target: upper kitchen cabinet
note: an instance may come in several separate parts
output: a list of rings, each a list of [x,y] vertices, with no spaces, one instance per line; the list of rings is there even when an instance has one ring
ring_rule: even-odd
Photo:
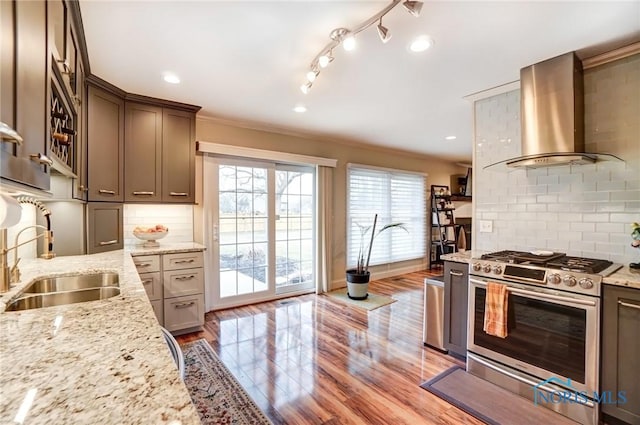
[[[127,101],[125,109],[125,202],[172,203],[193,203],[195,199],[195,112],[199,109],[185,104],[185,109],[166,107],[169,102],[158,100],[156,104]]]
[[[88,93],[86,130],[87,134],[87,192],[89,201],[124,202],[124,127],[125,105],[123,97],[116,92],[111,92],[92,84],[88,84]]]
[[[2,41],[0,45],[2,96],[0,115],[1,121],[17,131],[23,139],[22,145],[2,139],[0,153],[0,176],[4,179],[39,189],[48,190],[50,185],[49,170],[50,162],[47,156],[47,150],[49,111],[49,85],[50,67],[48,51],[47,12],[47,1],[1,1],[0,6],[2,25]]]
[[[161,107],[131,102],[127,102],[125,108],[125,202],[162,202],[162,143],[163,111]]]

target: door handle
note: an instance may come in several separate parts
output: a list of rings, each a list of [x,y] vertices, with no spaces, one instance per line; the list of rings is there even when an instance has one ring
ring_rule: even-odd
[[[188,196],[188,193],[184,192],[170,192],[170,196]]]
[[[103,194],[115,195],[115,191],[111,190],[99,189],[98,193]]]
[[[154,192],[152,191],[135,191],[131,193],[134,195],[154,195]]]
[[[104,241],[99,243],[100,246],[105,246],[115,244],[119,241],[117,240],[112,240],[108,241]]]
[[[618,301],[618,304],[624,306],[624,307],[628,307],[634,309],[640,310],[640,305],[633,304],[624,302],[622,301]]]

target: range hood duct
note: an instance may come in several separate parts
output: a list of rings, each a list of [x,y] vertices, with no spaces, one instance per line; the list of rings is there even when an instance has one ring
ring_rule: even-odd
[[[521,118],[522,156],[487,166],[484,169],[500,165],[513,169],[520,168],[536,168],[571,164],[576,165],[593,163],[599,160],[621,160],[613,155],[589,153],[584,153],[584,93],[582,64],[573,52],[559,56],[524,68],[520,72],[521,96]]]

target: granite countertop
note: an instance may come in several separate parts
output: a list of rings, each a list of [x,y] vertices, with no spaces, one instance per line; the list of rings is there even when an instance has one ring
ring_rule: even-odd
[[[463,251],[447,254],[443,254],[440,258],[446,261],[451,261],[465,263],[470,263],[471,259],[479,257],[482,254],[476,251],[466,250],[468,251]]]
[[[640,289],[640,269],[630,269],[627,264],[620,269],[611,275],[604,278],[603,281],[606,284],[627,287],[631,288]]]
[[[150,250],[138,248],[91,255],[60,257],[49,260],[23,260],[20,264],[22,282],[0,297],[0,423],[13,423],[22,406],[27,405],[25,424],[74,423],[126,424],[142,423],[165,424],[200,424],[199,416],[179,375],[134,264],[131,255],[137,255],[204,250],[203,246],[195,244],[166,245]],[[118,273],[121,294],[110,299],[16,312],[5,312],[6,302],[33,280],[42,276],[81,274],[106,271]]]

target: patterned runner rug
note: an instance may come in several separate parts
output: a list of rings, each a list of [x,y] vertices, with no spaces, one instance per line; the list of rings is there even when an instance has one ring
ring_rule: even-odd
[[[185,363],[185,384],[198,411],[203,424],[265,425],[273,424],[258,407],[214,352],[205,339],[201,339],[182,346]]]

